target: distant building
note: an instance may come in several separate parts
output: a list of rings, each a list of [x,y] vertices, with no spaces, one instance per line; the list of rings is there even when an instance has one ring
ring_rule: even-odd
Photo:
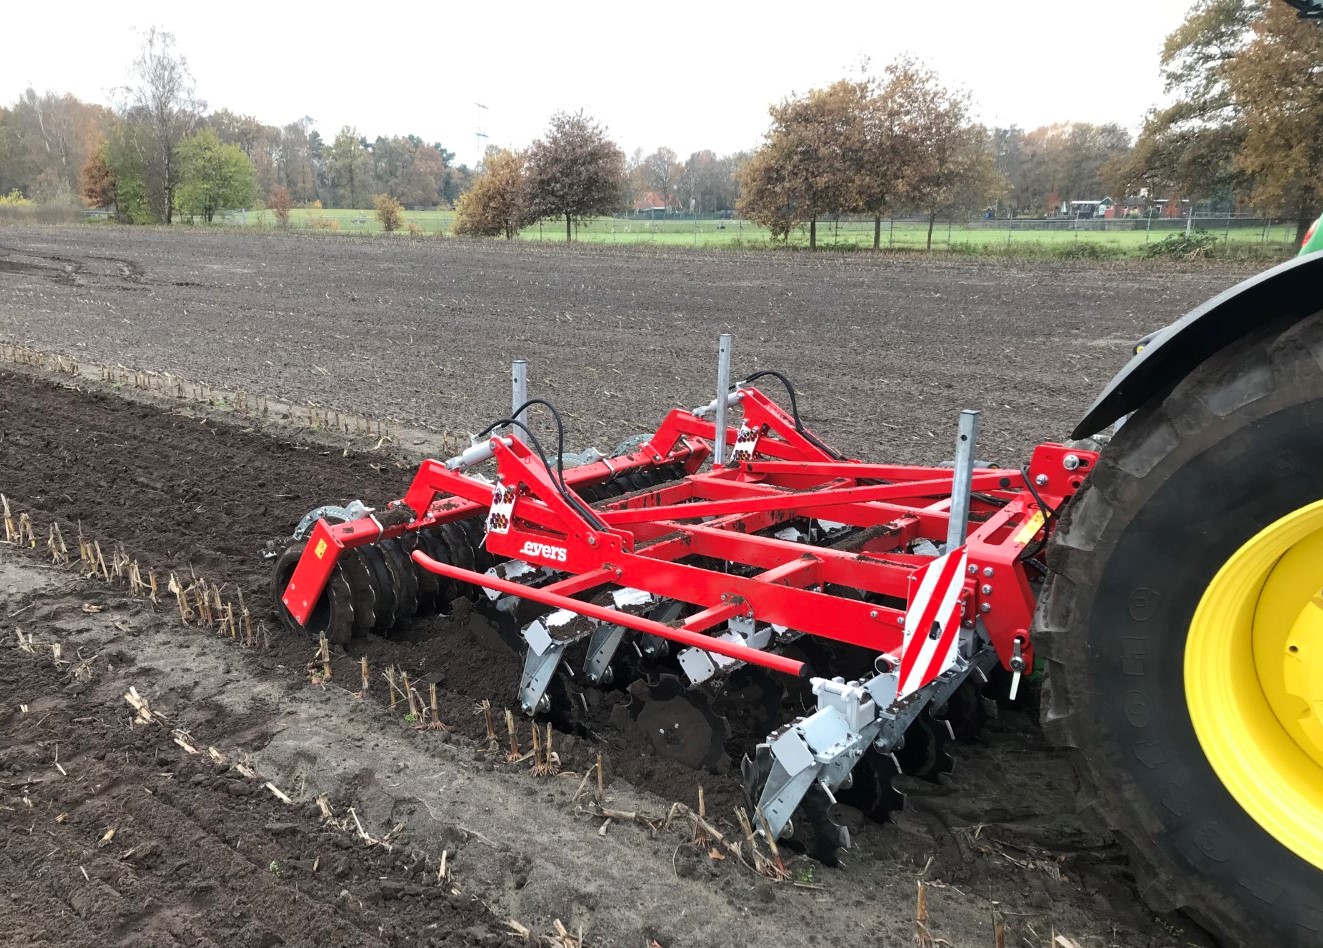
[[[1150,208],[1150,203],[1146,196],[1141,194],[1124,198],[1108,207],[1102,216],[1109,219],[1139,218],[1148,215]]]
[[[1110,197],[1106,197],[1100,200],[1074,200],[1067,202],[1061,202],[1060,213],[1073,219],[1092,219],[1096,217],[1111,216],[1107,213],[1114,203]]]
[[[636,213],[665,213],[668,209],[666,203],[658,193],[650,191],[635,200],[634,209]]]

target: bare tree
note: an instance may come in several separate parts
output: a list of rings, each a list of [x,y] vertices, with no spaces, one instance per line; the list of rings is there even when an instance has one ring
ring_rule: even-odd
[[[674,150],[667,147],[661,147],[642,160],[640,167],[642,178],[647,190],[656,194],[668,208],[673,206],[678,196],[677,188],[683,169]]]
[[[344,126],[337,135],[326,157],[326,166],[335,197],[334,206],[352,208],[366,208],[377,185],[371,152],[356,127]]]
[[[320,139],[313,127],[313,118],[307,116],[282,128],[278,158],[279,178],[289,190],[294,201],[308,203],[318,197],[318,172],[322,157],[320,153]]]
[[[683,166],[676,188],[681,199],[692,205],[698,214],[733,210],[738,198],[738,168],[750,158],[746,152],[718,157],[712,150],[703,150],[692,154]]]
[[[195,82],[185,58],[177,52],[173,34],[153,27],[145,34],[139,53],[132,66],[130,84],[122,90],[129,117],[145,123],[147,134],[139,139],[141,146],[147,153],[142,156],[152,175],[150,202],[154,204],[167,224],[172,221],[174,198],[179,173],[176,150],[181,141],[195,128],[206,104],[195,97]]]
[[[110,124],[110,113],[104,107],[82,103],[71,95],[48,92],[40,95],[28,88],[0,120],[0,164],[5,168],[0,174],[0,183],[8,182],[9,188],[20,187],[28,197],[42,203],[74,201],[80,187],[80,171],[90,156],[96,152]]]

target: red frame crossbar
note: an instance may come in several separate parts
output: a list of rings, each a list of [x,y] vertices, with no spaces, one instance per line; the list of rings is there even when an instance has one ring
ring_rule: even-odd
[[[672,410],[651,440],[632,454],[567,470],[565,480],[570,491],[649,465],[682,464],[686,477],[597,506],[588,516],[566,496],[539,457],[518,439],[494,438],[491,443],[499,486],[516,492],[508,523],[487,532],[486,548],[493,556],[524,560],[563,576],[539,588],[441,563],[416,550],[413,560],[431,572],[776,670],[800,675],[801,663],[704,633],[738,616],[894,656],[900,649],[912,577],[932,556],[913,551],[917,542],[945,543],[950,520],[953,471],[945,468],[867,464],[838,457],[759,390],[748,388],[738,393],[743,424],[726,435],[735,452],[729,465],[698,473],[715,439],[714,426],[691,412]],[[1029,629],[1035,598],[1025,562],[1027,547],[1040,548],[1053,511],[1080,486],[1096,457],[1091,453],[1047,443],[1036,448],[1027,469],[976,469],[973,474],[961,622],[981,620],[1003,663],[1008,665],[1018,642],[1023,659],[1033,662]],[[373,517],[345,524],[318,522],[283,599],[296,619],[305,623],[341,550],[481,513],[492,506],[492,483],[428,460],[420,468],[403,500],[418,518],[385,528]],[[689,604],[696,611],[685,622],[668,625],[576,598],[606,587],[628,587]],[[775,537],[781,527],[817,521],[862,528],[840,549]],[[874,594],[871,603],[848,590]]]

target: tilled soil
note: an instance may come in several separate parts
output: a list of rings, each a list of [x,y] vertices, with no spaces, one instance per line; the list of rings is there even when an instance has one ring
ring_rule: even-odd
[[[395,417],[415,426],[475,431],[509,411],[509,361],[529,359],[531,391],[556,402],[570,419],[569,443],[610,448],[620,436],[652,428],[670,406],[703,404],[713,397],[716,335],[732,331],[737,377],[765,367],[784,370],[798,383],[804,417],[829,443],[876,461],[929,462],[948,456],[959,409],[983,409],[982,455],[1015,464],[1035,442],[1064,436],[1140,337],[1254,271],[1246,266],[1129,261],[1106,264],[931,259],[916,255],[696,252],[471,242],[82,227],[0,229],[0,338],[82,358],[172,372],[217,386],[305,400],[343,410]]]
[[[0,373],[0,489],[39,526],[58,521],[69,538],[77,532],[124,544],[148,566],[224,579],[230,596],[238,587],[272,633],[270,647],[245,653],[238,661],[268,699],[233,716],[273,765],[307,781],[321,769],[350,767],[337,788],[343,795],[378,785],[391,765],[369,768],[352,757],[330,765],[325,750],[347,736],[313,737],[302,724],[292,742],[280,743],[293,709],[326,701],[304,669],[312,656],[309,642],[278,631],[268,605],[268,566],[257,555],[262,542],[319,501],[347,499],[355,482],[405,481],[409,473],[387,456],[331,450],[31,378]],[[910,801],[897,826],[879,826],[843,810],[857,844],[845,873],[799,862],[796,871],[832,892],[831,922],[801,929],[791,920],[807,909],[689,851],[663,852],[654,871],[722,886],[735,911],[775,898],[777,910],[767,920],[788,944],[812,944],[816,932],[865,929],[889,938],[906,931],[913,893],[898,882],[925,870],[934,881],[972,891],[985,908],[961,904],[947,907],[942,924],[969,944],[986,940],[990,919],[987,898],[1024,914],[1027,926],[1058,925],[1102,944],[1164,945],[1165,929],[1135,903],[1133,884],[1117,846],[1076,810],[1076,783],[1064,757],[1043,747],[1029,716],[1014,710],[989,726],[978,744],[955,748],[959,770],[940,784],[903,780]],[[506,772],[503,753],[483,750],[484,725],[470,710],[483,697],[501,708],[513,701],[518,658],[484,648],[462,611],[418,624],[404,638],[356,638],[333,662],[333,679],[357,689],[359,658],[368,657],[376,678],[369,704],[385,699],[378,673],[389,662],[408,672],[421,689],[438,682],[447,737],[473,748],[474,766]],[[484,894],[506,892],[502,909],[554,916],[558,911],[590,918],[608,944],[628,944],[628,932],[680,934],[680,943],[700,944],[722,915],[709,912],[698,929],[662,924],[675,911],[662,900],[630,922],[630,901],[620,902],[639,867],[602,872],[590,850],[580,853],[576,879],[549,883],[547,889],[509,896],[511,883],[527,873],[516,850],[505,852],[485,878]],[[729,814],[740,798],[734,774],[699,774],[653,755],[635,732],[614,730],[604,721],[595,738],[561,733],[556,746],[566,770],[581,774],[602,750],[612,786],[630,784],[652,794],[639,805],[660,814],[672,799],[693,801],[696,785],[705,785],[712,813]],[[159,636],[135,642],[117,663],[156,651],[150,668],[178,667],[181,657],[161,658]],[[545,824],[544,803],[528,813],[513,809],[511,819],[532,821],[528,834]],[[393,798],[377,805],[393,817],[419,809]],[[582,891],[590,876],[597,883],[587,904]],[[880,879],[888,879],[889,895],[872,891]],[[347,737],[359,746],[370,726]]]
[[[5,670],[0,707],[0,889],[0,925],[6,945],[249,946],[306,945],[523,945],[483,904],[436,876],[440,865],[407,844],[365,847],[352,832],[322,821],[317,804],[286,805],[228,749],[214,758],[205,752],[210,742],[221,743],[237,726],[232,716],[214,707],[179,731],[173,707],[152,721],[138,720],[122,696],[143,681],[131,652],[99,648],[73,633],[151,632],[162,621],[139,607],[107,602],[103,592],[66,576],[16,563],[11,553],[0,554],[0,638]],[[15,611],[30,609],[39,597],[43,646],[27,652],[15,646]],[[53,659],[51,637],[73,646],[61,662]]]
[[[260,554],[267,541],[286,537],[303,513],[323,503],[344,503],[357,497],[356,487],[388,481],[402,493],[411,472],[401,460],[280,440],[229,424],[167,412],[110,395],[84,392],[37,379],[0,373],[0,489],[20,508],[46,522],[58,522],[71,544],[79,531],[123,545],[149,567],[175,572],[187,582],[192,575],[228,584],[228,596],[237,588],[262,622],[275,628],[269,564]],[[461,601],[451,614],[418,621],[391,639],[374,636],[356,640],[350,653],[336,656],[342,677],[353,677],[359,658],[367,657],[372,667],[398,666],[424,694],[432,683],[466,704],[489,697],[500,707],[513,698],[519,679],[519,657],[504,648],[476,648],[472,632],[487,633],[486,624]],[[631,754],[619,758],[620,774],[666,794],[692,790],[692,773],[676,765]],[[297,638],[277,635],[267,664],[299,665],[306,661],[306,644]],[[453,725],[476,737],[485,735],[485,725],[467,712]],[[716,796],[719,804],[735,800],[734,783],[723,783]],[[575,744],[572,739],[559,747],[563,757],[573,759]],[[368,504],[384,503],[389,496],[366,496]]]
[[[1063,433],[1138,335],[1239,277],[1229,270],[1112,268],[759,255],[574,252],[446,242],[305,240],[276,236],[70,229],[0,231],[0,336],[88,358],[172,371],[216,384],[400,418],[409,423],[473,430],[506,411],[508,359],[531,358],[534,391],[552,396],[571,417],[571,444],[610,444],[657,421],[665,405],[706,402],[715,333],[736,331],[737,369],[788,367],[801,385],[804,416],[829,440],[881,460],[933,462],[946,456],[950,423],[960,407],[984,407],[984,457],[1016,460],[1034,440]],[[991,944],[990,900],[999,904],[1024,945],[1047,944],[1054,925],[1089,945],[1160,945],[1198,940],[1192,932],[1170,932],[1139,905],[1122,855],[1080,807],[1068,761],[1044,747],[1029,716],[1012,711],[989,727],[978,745],[958,748],[959,770],[939,785],[907,780],[909,805],[895,827],[850,820],[857,846],[845,873],[796,864],[818,889],[771,888],[673,842],[642,843],[601,866],[592,829],[548,812],[571,808],[558,790],[480,817],[499,855],[468,845],[477,887],[505,913],[546,922],[560,912],[589,924],[603,944],[703,944],[736,929],[732,944],[786,943],[909,943],[915,876],[922,870],[944,885],[940,925],[951,944]],[[409,466],[383,451],[355,452],[254,431],[0,373],[0,489],[37,520],[124,544],[148,565],[223,579],[267,618],[267,569],[256,550],[316,505],[359,497],[372,504],[403,492]],[[328,720],[325,695],[307,679],[308,643],[275,633],[270,645],[223,664],[226,682],[267,696],[240,713],[252,750],[282,774],[370,801],[381,821],[416,811],[429,797],[382,754],[421,754],[417,767],[452,748],[429,734],[422,750],[378,744],[358,714]],[[420,686],[438,682],[448,733],[473,763],[447,779],[454,787],[510,769],[483,749],[474,700],[512,703],[518,664],[481,646],[462,610],[393,639],[359,638],[334,663],[334,681],[356,681],[359,657],[405,669]],[[557,737],[565,768],[583,770],[603,748],[613,786],[645,790],[631,805],[659,810],[705,783],[714,812],[727,813],[739,796],[731,775],[697,775],[648,754],[635,735],[602,723],[601,732]],[[161,667],[179,668],[167,635],[130,643]],[[528,860],[558,867],[529,884]],[[547,833],[566,833],[568,852],[548,848]],[[628,897],[651,875],[646,905]],[[328,753],[327,743],[349,742],[355,755]],[[505,783],[479,791],[494,800]]]

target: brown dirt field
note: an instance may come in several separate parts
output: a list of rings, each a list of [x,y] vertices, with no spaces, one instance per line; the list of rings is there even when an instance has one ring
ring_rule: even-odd
[[[1228,271],[1077,268],[730,255],[571,253],[467,245],[74,229],[1,233],[0,292],[0,336],[68,353],[178,372],[225,386],[472,431],[505,408],[506,364],[514,354],[534,358],[534,385],[557,400],[602,447],[655,421],[666,404],[704,402],[715,332],[733,328],[742,368],[786,367],[802,382],[804,415],[825,438],[883,459],[934,461],[945,455],[947,419],[967,403],[985,407],[986,453],[1021,451],[1047,429],[1060,435],[1137,334],[1233,281]],[[1199,943],[1202,937],[1154,917],[1138,902],[1123,856],[1083,812],[1065,758],[1043,746],[1030,715],[1006,712],[975,745],[957,748],[958,771],[939,786],[908,780],[909,805],[896,826],[852,823],[857,849],[843,872],[800,866],[820,889],[776,887],[685,848],[682,835],[652,840],[632,827],[614,826],[604,861],[596,823],[574,813],[569,788],[534,780],[482,752],[474,699],[511,703],[517,667],[475,647],[462,622],[437,618],[402,639],[359,639],[335,663],[335,681],[352,680],[359,656],[409,669],[415,680],[439,682],[450,735],[418,734],[380,707],[310,683],[307,643],[276,634],[269,649],[238,650],[148,612],[147,634],[58,619],[89,593],[63,587],[32,598],[44,607],[0,624],[0,648],[9,656],[16,627],[97,650],[111,641],[141,689],[204,713],[225,707],[216,724],[304,804],[322,791],[375,817],[378,836],[400,821],[435,854],[447,840],[459,854],[457,878],[502,917],[516,917],[543,933],[557,916],[602,944],[817,944],[909,944],[915,880],[927,862],[937,933],[955,945],[991,944],[990,901],[1009,914],[1013,944],[1046,945],[1054,926],[1088,946]],[[153,566],[197,569],[264,603],[267,575],[256,549],[318,503],[397,495],[409,476],[404,459],[245,430],[219,414],[200,420],[121,399],[0,374],[0,489],[43,527],[52,521],[124,544]],[[559,747],[568,770],[581,771],[603,747],[618,798],[650,813],[691,795],[698,777],[649,755],[608,727],[593,740],[564,736]],[[950,335],[949,307],[1014,338],[992,374],[961,375],[956,363],[979,345]],[[817,345],[793,314],[796,305],[821,325],[844,316],[848,347]],[[731,778],[704,777],[714,808],[727,810],[737,797]],[[250,918],[296,944],[301,927],[257,909]],[[94,929],[72,919],[49,943],[69,943]],[[68,875],[51,876],[40,898],[67,898]],[[324,276],[326,305],[292,305],[315,285]],[[1069,389],[1031,400],[1010,393],[1027,385]],[[278,266],[282,285],[258,285],[249,273]],[[908,402],[877,401],[908,386],[921,388]],[[6,711],[21,700],[17,686],[1,685]],[[832,402],[862,393],[865,413]],[[89,745],[115,747],[115,733],[95,733]],[[17,574],[33,567],[0,549]],[[447,282],[455,305],[434,306]],[[488,925],[475,915],[440,925]],[[554,378],[538,378],[537,364],[556,365]],[[795,363],[769,357],[789,344]]]
[[[2,632],[5,659],[0,752],[0,884],[9,895],[0,899],[0,926],[12,946],[92,944],[146,946],[279,945],[523,945],[481,902],[438,879],[436,855],[415,850],[398,832],[390,847],[363,845],[353,833],[324,822],[316,802],[285,805],[257,778],[242,773],[243,759],[223,742],[244,725],[221,708],[172,707],[153,722],[139,722],[122,696],[150,679],[131,649],[113,647],[111,640],[158,633],[162,618],[68,575],[19,561],[9,552],[0,553],[0,612],[35,609],[21,621],[42,642],[29,653],[15,646],[15,624]],[[58,662],[49,648],[52,640],[76,645]],[[217,760],[205,753],[212,741],[226,748]],[[347,809],[338,799],[329,804],[343,816]]]
[[[734,368],[741,376],[766,367],[786,371],[801,389],[805,419],[839,447],[872,459],[911,463],[945,455],[960,408],[982,408],[984,456],[1010,464],[1038,441],[1063,436],[1126,357],[1134,340],[1252,272],[1241,266],[1130,262],[1101,265],[868,255],[667,251],[473,242],[84,227],[0,230],[0,338],[87,359],[171,372],[215,385],[396,418],[416,426],[475,431],[509,410],[509,361],[529,359],[532,392],[557,402],[571,421],[570,444],[610,447],[620,435],[650,429],[669,407],[710,401],[718,333],[735,333]]]

